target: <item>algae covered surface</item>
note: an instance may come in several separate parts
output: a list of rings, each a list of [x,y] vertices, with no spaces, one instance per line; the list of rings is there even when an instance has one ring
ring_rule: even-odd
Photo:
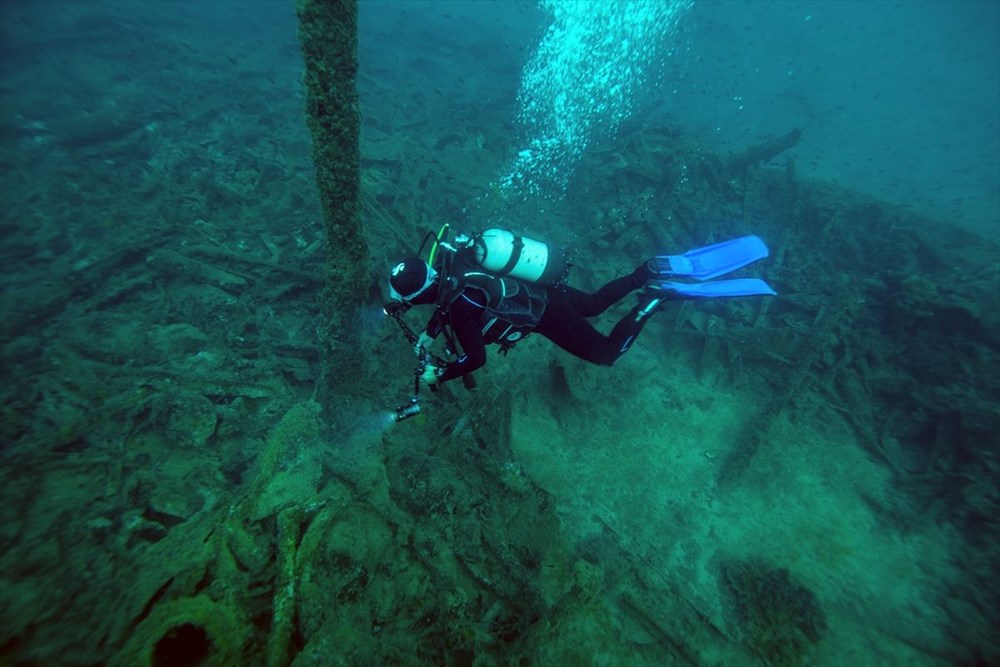
[[[823,141],[843,120],[824,119],[804,77],[771,103],[775,132],[704,129],[708,100],[731,81],[704,51],[696,87],[683,77],[684,54],[733,34],[720,7],[678,2],[676,12],[619,23],[612,7],[598,25],[678,45],[659,75],[651,68],[609,126],[600,108],[575,117],[593,141],[561,162],[527,140],[538,119],[520,114],[525,73],[580,66],[546,26],[575,26],[570,4],[361,3],[358,36],[361,201],[368,257],[329,237],[316,184],[295,7],[284,3],[15,3],[0,4],[0,205],[0,663],[15,665],[947,665],[999,663],[997,434],[1000,430],[1000,257],[989,219],[944,220],[938,206],[898,206],[855,182],[826,178],[854,136]],[[670,302],[655,316],[627,355],[611,368],[588,365],[532,335],[476,373],[476,390],[454,383],[421,394],[422,416],[393,425],[390,414],[412,394],[414,354],[393,321],[382,314],[388,269],[446,221],[465,232],[500,224],[572,251],[571,285],[593,290],[652,256],[753,233],[765,239],[772,254],[739,275],[768,279],[778,297]],[[327,244],[362,262],[361,307],[331,325],[325,285],[336,272]],[[556,179],[505,178],[540,166],[564,169]],[[605,332],[635,303],[629,300],[594,323]],[[647,57],[623,47],[602,52],[607,59]],[[428,314],[417,307],[404,316],[416,330]],[[766,34],[775,26],[756,14],[750,24]],[[598,48],[605,33],[589,31],[582,42]],[[829,155],[829,168],[810,169],[814,155]]]

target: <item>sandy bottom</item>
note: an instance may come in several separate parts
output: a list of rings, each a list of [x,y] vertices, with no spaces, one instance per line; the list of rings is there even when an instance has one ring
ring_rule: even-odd
[[[524,469],[557,498],[568,539],[582,541],[608,523],[640,552],[639,558],[679,582],[705,614],[719,619],[724,606],[718,582],[717,557],[757,558],[783,569],[815,592],[830,626],[809,663],[817,665],[874,664],[926,664],[927,654],[912,647],[932,648],[942,642],[938,602],[955,574],[949,559],[950,530],[932,524],[902,534],[880,522],[870,505],[891,506],[902,501],[893,490],[887,470],[867,456],[847,424],[836,413],[817,405],[787,410],[774,421],[765,442],[738,483],[725,491],[716,491],[715,478],[725,453],[758,407],[759,390],[733,388],[729,381],[710,387],[683,364],[669,364],[653,330],[613,370],[590,367],[565,358],[568,381],[577,400],[571,405],[546,405],[536,396],[525,396],[515,410],[514,449]],[[611,395],[617,399],[601,401],[591,397]]]

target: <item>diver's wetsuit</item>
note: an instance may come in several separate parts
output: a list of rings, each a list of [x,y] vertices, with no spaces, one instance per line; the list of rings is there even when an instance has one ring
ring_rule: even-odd
[[[586,318],[597,316],[651,279],[653,274],[643,265],[630,274],[611,281],[592,294],[564,285],[548,288],[548,304],[534,331],[546,337],[565,350],[578,357],[596,364],[610,366],[627,350],[648,318],[636,318],[643,304],[638,305],[616,324],[610,335],[606,336],[597,331]],[[466,288],[451,306],[448,315],[448,322],[463,353],[457,360],[449,363],[438,382],[442,382],[460,377],[481,367],[486,363],[486,344],[493,341],[485,340],[481,330],[486,298],[479,290]],[[434,338],[440,334],[444,324],[436,311],[427,328],[427,333]]]

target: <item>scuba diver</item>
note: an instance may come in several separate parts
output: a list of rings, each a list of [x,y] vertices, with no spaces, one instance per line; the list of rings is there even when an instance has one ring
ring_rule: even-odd
[[[427,262],[414,255],[403,260],[393,268],[389,281],[392,301],[385,309],[403,328],[422,361],[415,372],[417,391],[420,381],[432,387],[459,377],[472,379],[467,375],[486,364],[486,344],[498,344],[505,355],[518,341],[535,331],[571,354],[592,363],[610,366],[626,353],[651,316],[668,299],[732,297],[777,294],[761,279],[712,280],[768,256],[768,249],[760,237],[748,236],[688,251],[682,255],[660,255],[646,261],[630,273],[610,281],[592,294],[565,284],[570,265],[567,254],[559,249],[504,229],[490,228],[471,237],[460,235],[453,244],[446,243],[447,224],[438,235]],[[639,303],[615,325],[608,336],[601,333],[588,321],[639,289]],[[436,306],[423,332],[416,337],[399,316],[414,304]],[[426,354],[431,342],[443,333],[454,360],[448,363]],[[675,276],[709,282],[673,282]],[[440,247],[445,250],[435,262],[435,253]],[[411,415],[400,413],[400,420]],[[416,393],[411,401],[416,406]]]

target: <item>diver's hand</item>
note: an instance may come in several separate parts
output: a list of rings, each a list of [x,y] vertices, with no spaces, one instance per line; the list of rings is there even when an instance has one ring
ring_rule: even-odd
[[[436,385],[439,381],[439,378],[444,369],[428,364],[420,377],[421,381],[430,386]]]
[[[432,343],[434,339],[424,331],[420,334],[416,343],[414,347],[416,352],[419,352],[422,347],[425,350],[429,350]]]

